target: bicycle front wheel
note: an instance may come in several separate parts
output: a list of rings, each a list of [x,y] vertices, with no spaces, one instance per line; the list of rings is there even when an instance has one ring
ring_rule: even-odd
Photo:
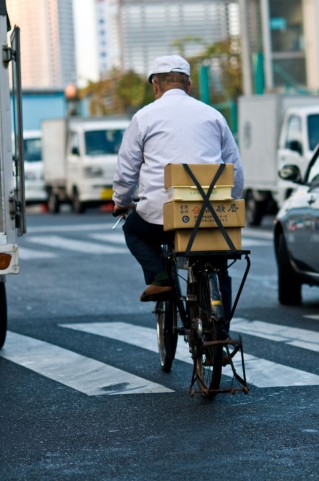
[[[224,320],[222,303],[218,283],[217,286],[218,291],[216,292],[216,274],[214,273],[210,274],[205,272],[199,277],[197,285],[197,303],[198,315],[202,325],[202,332],[201,339],[199,340],[194,358],[194,366],[197,384],[199,389],[203,396],[209,400],[213,400],[219,390],[222,374],[223,352],[223,346],[222,342],[224,338],[223,324]],[[218,296],[219,306],[219,315],[217,316],[212,306]]]
[[[167,301],[161,301],[156,303],[155,314],[157,318],[157,336],[161,367],[163,371],[170,372],[175,355],[177,345],[178,335],[176,328],[177,326],[177,314],[176,303],[171,300]]]

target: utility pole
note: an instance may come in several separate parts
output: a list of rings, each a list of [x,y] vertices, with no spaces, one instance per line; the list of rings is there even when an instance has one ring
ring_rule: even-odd
[[[263,43],[264,61],[265,81],[265,85],[266,91],[272,91],[274,87],[273,77],[272,58],[272,50],[270,30],[269,0],[261,0],[261,15],[262,31]]]
[[[253,93],[252,82],[252,72],[251,57],[249,37],[249,31],[247,17],[248,8],[247,4],[247,0],[239,0],[240,17],[241,45],[241,49],[243,80],[243,91],[244,95],[250,95]]]

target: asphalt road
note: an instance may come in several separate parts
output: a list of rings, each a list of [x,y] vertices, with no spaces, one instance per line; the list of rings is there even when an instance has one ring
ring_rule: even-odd
[[[318,361],[319,289],[304,287],[302,307],[289,308],[278,305],[276,288],[277,276],[272,243],[272,224],[269,218],[260,229],[244,229],[244,247],[251,250],[252,266],[232,324],[232,333],[243,335],[249,394],[220,395],[210,404],[199,396],[189,397],[188,389],[193,368],[185,356],[186,343],[180,337],[176,361],[170,374],[160,371],[156,342],[155,318],[152,312],[153,303],[141,303],[138,298],[145,287],[141,271],[124,244],[121,227],[111,230],[114,220],[110,215],[92,211],[82,216],[66,213],[56,216],[41,214],[27,216],[28,234],[20,239],[20,274],[6,279],[9,314],[9,330],[6,343],[0,354],[1,447],[0,481],[121,481],[125,480],[210,481],[298,481],[318,479],[319,424],[318,419],[319,370]],[[231,270],[235,293],[242,275],[245,261],[240,261]],[[231,378],[226,371],[222,381],[228,383]]]

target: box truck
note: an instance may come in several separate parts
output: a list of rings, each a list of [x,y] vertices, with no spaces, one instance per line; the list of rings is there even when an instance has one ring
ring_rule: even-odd
[[[244,167],[245,179],[245,191],[247,222],[251,225],[260,225],[264,215],[274,213],[294,189],[294,184],[280,179],[278,175],[279,168],[286,164],[297,164],[303,175],[319,139],[319,96],[309,95],[294,95],[266,94],[262,95],[243,96],[239,98],[238,120],[239,132],[239,148]]]

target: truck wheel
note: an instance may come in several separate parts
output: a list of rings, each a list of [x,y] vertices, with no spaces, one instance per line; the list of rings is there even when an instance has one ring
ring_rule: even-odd
[[[2,348],[5,342],[7,329],[7,309],[6,290],[5,285],[3,281],[0,281],[0,349]]]
[[[278,275],[278,298],[280,303],[284,305],[300,305],[302,300],[301,291],[302,285],[300,281],[292,267],[290,263],[286,244],[283,233],[279,238],[277,253]]]
[[[73,209],[75,213],[81,214],[85,212],[85,205],[84,203],[80,201],[79,194],[77,190],[74,190],[73,193],[72,199],[72,203]]]
[[[48,211],[52,214],[56,214],[60,212],[60,204],[58,196],[55,192],[51,191],[49,195],[48,202]]]
[[[259,226],[261,223],[264,213],[264,202],[260,201],[256,201],[252,193],[251,192],[247,192],[246,197],[246,217],[248,225],[253,226]]]

